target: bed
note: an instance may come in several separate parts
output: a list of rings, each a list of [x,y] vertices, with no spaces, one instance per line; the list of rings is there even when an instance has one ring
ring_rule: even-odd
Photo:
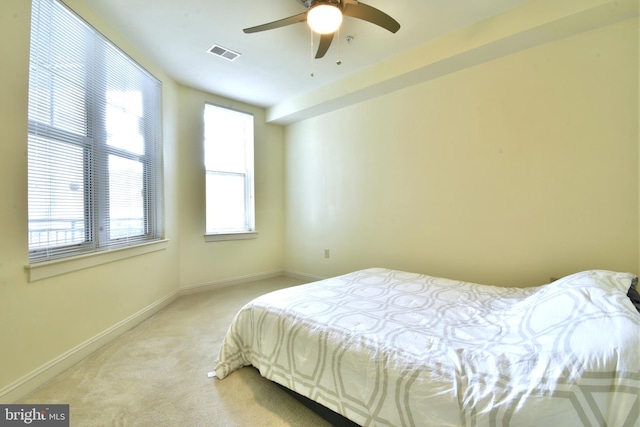
[[[580,272],[541,286],[525,288],[498,287],[380,268],[373,268],[269,293],[250,302],[237,313],[220,348],[213,375],[221,379],[244,366],[254,365],[261,375],[364,426],[577,426],[640,426],[640,314],[637,307],[636,277],[632,274],[599,270]]]

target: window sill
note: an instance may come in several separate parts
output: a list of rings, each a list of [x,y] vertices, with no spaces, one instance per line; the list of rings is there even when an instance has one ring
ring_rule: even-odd
[[[256,231],[252,231],[250,232],[241,232],[227,233],[211,234],[207,234],[204,236],[205,242],[213,242],[226,241],[241,240],[256,239],[258,232]]]
[[[163,250],[167,248],[168,240],[162,240],[129,247],[97,252],[79,256],[33,264],[25,266],[29,276],[28,280],[31,282],[56,276],[112,262],[157,251]]]

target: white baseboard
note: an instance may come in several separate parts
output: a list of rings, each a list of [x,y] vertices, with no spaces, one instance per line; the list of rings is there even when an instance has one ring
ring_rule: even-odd
[[[209,282],[181,287],[179,290],[179,296],[181,296],[218,289],[239,284],[255,281],[280,277],[287,274],[282,270],[273,270],[275,271],[252,274],[228,279],[223,279],[212,282]]]
[[[123,320],[104,331],[60,355],[10,384],[0,389],[0,402],[7,403],[16,403],[21,398],[77,363],[94,352],[153,315],[181,296],[259,280],[288,276],[310,281],[321,279],[293,272],[286,272],[282,270],[268,272],[259,273],[239,277],[183,287]]]
[[[110,328],[58,356],[14,382],[0,389],[0,401],[4,403],[14,403],[27,394],[72,366],[119,336],[153,315],[175,300],[178,296],[178,292],[176,291],[121,321]]]
[[[311,275],[304,273],[292,271],[287,271],[283,273],[286,276],[295,278],[308,281],[309,282],[317,281],[322,280],[327,278],[323,277]]]

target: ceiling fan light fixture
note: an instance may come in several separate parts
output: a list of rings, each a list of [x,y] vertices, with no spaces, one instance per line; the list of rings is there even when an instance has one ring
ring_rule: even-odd
[[[307,14],[307,21],[310,28],[315,32],[321,34],[329,34],[335,32],[340,26],[342,22],[342,12],[336,4],[332,2],[319,2],[311,6]]]

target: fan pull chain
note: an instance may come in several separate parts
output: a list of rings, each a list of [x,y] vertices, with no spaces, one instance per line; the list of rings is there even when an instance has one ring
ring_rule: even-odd
[[[337,65],[341,65],[341,53],[340,46],[341,48],[340,33],[340,28],[338,28],[336,33],[338,40],[338,57],[336,63]]]
[[[311,62],[310,66],[311,70],[310,75],[312,77],[314,77],[314,36],[313,31],[314,30],[310,29],[310,58]]]

